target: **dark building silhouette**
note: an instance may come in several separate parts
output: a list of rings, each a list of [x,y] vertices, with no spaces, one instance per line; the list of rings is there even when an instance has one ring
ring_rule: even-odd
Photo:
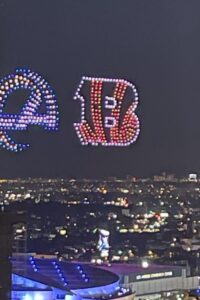
[[[3,300],[10,300],[11,298],[12,276],[12,267],[11,260],[12,252],[13,230],[13,225],[19,223],[26,223],[26,218],[25,214],[20,214],[5,212],[0,212],[0,299]]]

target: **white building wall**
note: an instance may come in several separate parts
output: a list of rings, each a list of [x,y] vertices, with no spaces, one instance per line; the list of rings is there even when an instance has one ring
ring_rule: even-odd
[[[33,300],[37,299],[46,300],[54,300],[55,298],[53,296],[52,291],[19,291],[12,291],[12,300]]]
[[[127,295],[123,297],[112,298],[112,300],[134,300],[135,298],[135,294],[133,293],[134,294]],[[83,298],[83,300],[91,300],[91,298]],[[68,300],[68,298],[65,299]]]
[[[145,280],[136,282],[125,283],[123,286],[126,288],[130,288],[133,289],[131,290],[136,292],[136,295],[141,295],[150,294],[167,291],[178,290],[183,290],[194,289],[198,288],[199,284],[199,280],[197,276],[193,277],[177,277],[169,278]]]

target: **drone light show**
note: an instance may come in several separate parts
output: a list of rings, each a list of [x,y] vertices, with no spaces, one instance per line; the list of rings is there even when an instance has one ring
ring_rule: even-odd
[[[73,99],[81,101],[81,123],[74,123],[75,129],[82,145],[90,145],[95,146],[99,145],[106,146],[128,146],[135,142],[139,134],[139,120],[135,113],[138,103],[138,94],[134,85],[127,81],[122,79],[92,78],[94,77],[83,77]],[[1,147],[14,152],[19,152],[29,147],[29,144],[16,143],[9,135],[7,131],[18,131],[27,130],[30,125],[42,126],[46,130],[57,130],[59,121],[57,101],[53,90],[43,77],[34,72],[29,69],[23,69],[19,68],[13,73],[3,78],[0,82],[0,145]],[[3,111],[8,96],[15,91],[20,89],[29,91],[30,95],[22,109],[20,114],[5,114]],[[45,113],[38,113],[42,104],[45,105]]]
[[[0,82],[0,147],[4,148],[11,151],[17,152],[26,149],[30,145],[15,142],[9,135],[7,131],[16,131],[27,130],[29,125],[37,125],[42,127],[46,130],[56,130],[58,126],[58,120],[59,122],[58,114],[57,103],[55,95],[52,89],[43,77],[34,72],[29,69],[16,69],[15,73],[9,75],[3,78]],[[9,95],[15,91],[21,89],[31,91],[26,103],[22,109],[19,115],[6,114],[2,113],[7,99]],[[38,111],[42,103],[45,104],[46,112],[41,114]]]
[[[128,146],[134,142],[135,142],[139,134],[139,120],[135,113],[138,103],[138,94],[134,85],[127,81],[122,79],[93,78],[89,77],[82,77],[82,79],[75,94],[74,99],[81,101],[81,122],[74,124],[76,131],[82,145],[86,145],[90,144],[94,146],[100,145],[105,146]]]

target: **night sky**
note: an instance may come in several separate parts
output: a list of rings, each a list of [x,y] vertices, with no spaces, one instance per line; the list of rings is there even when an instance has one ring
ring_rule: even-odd
[[[57,96],[60,114],[60,127],[58,132],[49,133],[38,127],[30,127],[29,132],[21,133],[9,132],[19,142],[30,142],[31,148],[21,153],[12,153],[0,148],[0,177],[24,177],[29,176],[58,177],[95,177],[118,176],[122,177],[126,175],[147,176],[166,171],[181,175],[190,172],[199,172],[200,166],[200,19],[200,0],[194,0],[77,0],[0,0],[0,78],[13,72],[16,67],[27,67],[43,75],[53,88]],[[73,100],[74,94],[83,75],[99,77],[123,78],[135,83],[138,89],[140,101],[137,111],[141,124],[141,132],[137,142],[126,148],[81,146],[73,126],[80,118],[80,103]],[[5,108],[9,113],[17,113],[26,101],[27,93],[17,92],[9,98]]]

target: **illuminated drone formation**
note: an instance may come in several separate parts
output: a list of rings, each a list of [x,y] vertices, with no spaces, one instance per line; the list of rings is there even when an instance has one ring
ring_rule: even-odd
[[[74,125],[79,138],[82,145],[87,145],[89,144],[93,145],[114,146],[128,146],[134,142],[135,142],[139,134],[139,120],[135,113],[136,108],[138,104],[138,94],[135,86],[127,81],[120,79],[93,78],[89,77],[83,77],[75,94],[74,100],[81,100],[81,122]],[[84,96],[85,90],[89,88],[88,96]],[[131,103],[126,107],[128,99]],[[89,116],[86,114],[89,110]],[[124,112],[124,107],[126,108]]]
[[[17,143],[12,139],[10,138],[7,132],[10,131],[14,131],[27,130],[29,125],[36,125],[44,127],[45,130],[53,130],[57,129],[58,123],[58,114],[57,103],[55,95],[52,89],[45,79],[36,73],[28,69],[16,69],[15,73],[11,74],[4,78],[0,82],[0,146],[8,150],[17,152],[25,149],[30,145]],[[9,95],[13,92],[22,89],[30,91],[29,97],[26,103],[22,109],[19,115],[4,114],[3,110],[6,101]],[[45,103],[46,113],[38,113],[42,103]]]

